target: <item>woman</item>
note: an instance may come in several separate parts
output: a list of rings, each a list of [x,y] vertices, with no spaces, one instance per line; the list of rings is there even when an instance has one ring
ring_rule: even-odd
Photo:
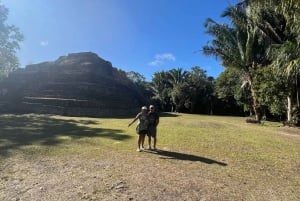
[[[139,152],[143,150],[144,148],[144,142],[145,136],[148,132],[148,126],[149,122],[148,117],[147,108],[146,106],[142,106],[140,114],[139,112],[130,124],[129,122],[128,128],[129,127],[138,119],[139,119],[139,124],[137,126],[136,131],[139,136],[138,139],[138,146],[137,151]]]

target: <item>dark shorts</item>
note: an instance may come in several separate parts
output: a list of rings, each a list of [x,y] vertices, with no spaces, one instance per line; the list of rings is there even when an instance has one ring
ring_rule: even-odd
[[[157,131],[156,126],[149,126],[147,136],[156,137]]]
[[[146,130],[140,130],[139,132],[138,130],[138,135],[145,135],[149,132]]]

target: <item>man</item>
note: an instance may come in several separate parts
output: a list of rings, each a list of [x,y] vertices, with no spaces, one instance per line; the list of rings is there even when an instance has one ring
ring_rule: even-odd
[[[152,150],[151,143],[151,138],[153,138],[153,149],[156,150],[157,134],[157,126],[159,123],[159,116],[155,110],[155,109],[154,105],[150,105],[149,108],[148,118],[149,122],[148,132],[147,134],[148,138],[149,150]]]

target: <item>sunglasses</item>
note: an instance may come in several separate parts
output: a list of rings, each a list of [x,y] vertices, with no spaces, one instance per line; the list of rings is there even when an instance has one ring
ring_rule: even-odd
[[[154,109],[155,108],[150,108],[150,110]]]

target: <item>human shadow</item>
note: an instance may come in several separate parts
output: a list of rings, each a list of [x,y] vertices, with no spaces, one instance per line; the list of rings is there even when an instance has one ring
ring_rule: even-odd
[[[100,124],[96,121],[92,120],[73,120],[53,118],[51,115],[0,115],[0,156],[9,156],[9,152],[13,150],[20,149],[22,146],[36,144],[43,146],[55,146],[65,142],[65,139],[77,139],[91,137],[107,138],[120,141],[132,138],[132,136],[125,134],[123,130],[103,128],[95,127],[90,125]]]
[[[177,152],[174,152],[162,150],[158,150],[156,151],[147,151],[147,153],[151,153],[160,155],[160,159],[172,159],[176,160],[193,161],[197,161],[202,162],[208,164],[216,164],[222,166],[227,166],[227,164],[222,162],[221,162],[211,159],[199,156],[188,154],[181,153]]]

